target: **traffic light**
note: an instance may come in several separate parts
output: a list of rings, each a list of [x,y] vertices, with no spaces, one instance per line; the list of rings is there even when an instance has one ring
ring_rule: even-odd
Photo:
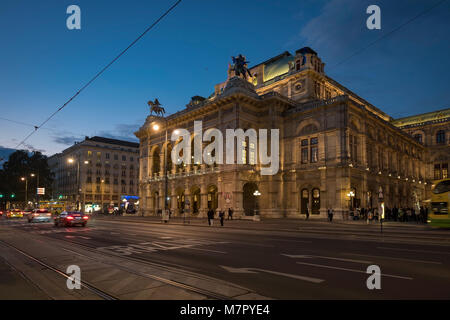
[[[3,194],[0,194],[0,198],[3,198],[4,197]]]
[[[11,194],[11,198],[15,198],[15,194]]]
[[[64,197],[61,195],[60,194],[58,198],[61,199]]]

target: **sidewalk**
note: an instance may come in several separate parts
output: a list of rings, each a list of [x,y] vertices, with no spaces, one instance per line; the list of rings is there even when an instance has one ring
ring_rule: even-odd
[[[380,228],[380,223],[373,221],[367,225],[366,220],[335,220],[331,223],[323,218],[316,218],[307,220],[303,219],[283,218],[267,218],[260,221],[256,221],[244,219],[235,219],[231,220],[225,219],[223,228],[249,229],[252,230],[278,231],[297,231],[306,228],[322,228],[327,229],[331,228],[342,229],[346,227],[361,227],[361,230],[375,230]],[[95,219],[101,219],[114,221],[139,222],[157,224],[163,224],[161,217],[151,216],[107,216],[100,215],[92,217]],[[207,222],[207,218],[183,217],[173,217],[169,220],[168,224],[210,227]],[[432,230],[429,226],[412,222],[407,223],[389,221],[383,223],[383,228],[407,228],[411,230]],[[213,222],[213,228],[217,227],[221,228],[219,219],[215,218]]]

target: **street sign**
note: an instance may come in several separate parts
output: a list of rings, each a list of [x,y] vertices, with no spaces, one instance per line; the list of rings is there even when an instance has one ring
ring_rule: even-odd
[[[37,188],[37,194],[40,195],[45,195],[45,188]]]

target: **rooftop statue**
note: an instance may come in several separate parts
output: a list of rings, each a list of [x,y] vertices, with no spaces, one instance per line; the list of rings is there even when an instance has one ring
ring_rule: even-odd
[[[236,76],[240,77],[241,73],[243,77],[243,78],[247,80],[247,73],[251,78],[253,77],[249,70],[247,66],[249,62],[250,61],[246,61],[246,58],[240,54],[236,57],[232,57],[233,65],[231,68],[235,73]]]
[[[163,117],[165,113],[165,110],[161,105],[157,98],[153,101],[148,101],[148,106],[150,106],[150,115],[154,112],[156,116],[159,116]]]

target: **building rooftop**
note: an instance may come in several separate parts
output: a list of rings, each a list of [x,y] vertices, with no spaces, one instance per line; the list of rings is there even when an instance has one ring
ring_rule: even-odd
[[[105,143],[117,145],[121,146],[125,146],[135,148],[139,148],[139,143],[132,142],[128,141],[114,139],[96,136],[90,138],[88,137],[85,138],[85,141],[89,141]]]
[[[392,121],[392,124],[398,127],[413,126],[426,123],[446,121],[450,119],[450,108],[446,108],[448,109],[443,109],[439,110],[411,116],[399,118]]]

